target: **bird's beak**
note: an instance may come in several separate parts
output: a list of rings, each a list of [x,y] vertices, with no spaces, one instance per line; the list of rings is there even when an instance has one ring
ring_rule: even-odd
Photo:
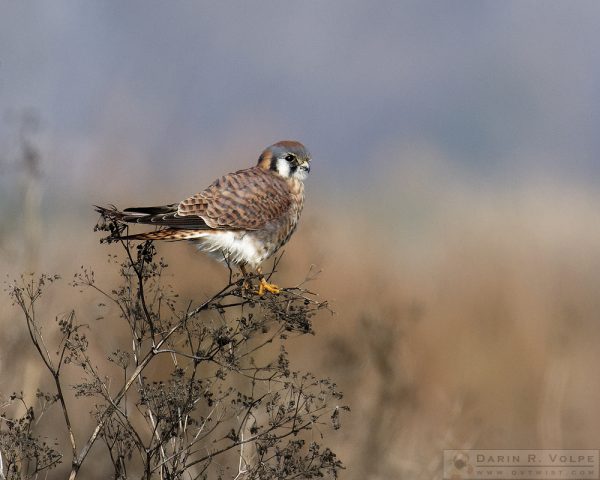
[[[310,165],[309,161],[305,160],[304,162],[300,163],[298,167],[299,169],[308,173],[310,172]]]

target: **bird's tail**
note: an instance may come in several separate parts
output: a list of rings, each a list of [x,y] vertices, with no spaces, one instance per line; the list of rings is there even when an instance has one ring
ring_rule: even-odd
[[[201,237],[205,235],[204,232],[196,230],[175,229],[169,228],[165,228],[150,232],[120,236],[119,239],[126,240],[163,240],[168,241],[189,240]]]
[[[113,205],[109,207],[105,207],[94,205],[94,208],[96,212],[100,213],[101,217],[106,219],[120,221],[124,215],[124,212],[120,211]]]
[[[137,234],[127,235],[123,235],[127,228],[127,223],[136,222],[138,218],[145,217],[147,214],[140,212],[134,212],[122,211],[118,209],[113,205],[109,207],[105,207],[94,205],[95,211],[101,215],[100,219],[96,225],[95,230],[106,231],[110,234],[100,241],[109,243],[120,240],[151,240],[158,239],[164,235],[162,230]]]
[[[151,232],[144,232],[130,235],[124,234],[128,223],[149,223],[151,219],[166,213],[172,211],[173,206],[129,208],[122,211],[113,206],[109,207],[94,206],[96,211],[102,215],[95,229],[109,232],[111,233],[101,241],[110,243],[119,240],[164,240],[168,241],[187,240],[198,238],[204,236],[204,232],[197,229],[186,229],[163,227]]]
[[[95,229],[111,232],[101,241],[110,243],[119,240],[160,240],[171,241],[196,239],[206,235],[205,229],[174,228],[167,224],[159,225],[167,217],[172,216],[177,210],[177,204],[152,207],[144,207],[128,208],[122,211],[113,206],[107,207],[95,206],[95,210],[102,216]],[[138,224],[152,224],[158,227],[156,231],[145,232],[128,235],[126,230],[129,223]]]

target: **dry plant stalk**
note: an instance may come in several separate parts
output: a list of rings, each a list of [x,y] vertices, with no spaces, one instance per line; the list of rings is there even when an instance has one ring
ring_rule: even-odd
[[[105,289],[96,283],[93,271],[82,269],[70,284],[76,288],[93,289],[118,308],[120,320],[128,326],[130,349],[119,349],[107,355],[107,361],[92,355],[90,326],[79,322],[74,311],[56,318],[60,339],[57,345],[49,346],[46,322],[40,318],[35,306],[47,286],[60,280],[58,276],[23,277],[9,285],[9,294],[22,313],[33,344],[55,386],[52,393],[37,392],[42,409],[25,405],[22,395],[13,394],[4,405],[0,426],[1,478],[36,478],[59,464],[64,457],[71,458],[70,479],[76,479],[93,446],[102,442],[115,478],[206,479],[210,478],[253,479],[278,479],[324,477],[337,478],[342,465],[332,450],[321,444],[324,430],[340,427],[340,410],[347,410],[333,382],[291,368],[285,346],[291,336],[313,333],[311,319],[318,311],[329,308],[301,285],[283,290],[280,295],[257,296],[231,274],[228,283],[218,293],[197,305],[190,304],[182,311],[177,293],[165,282],[165,261],[156,259],[156,250],[150,241],[134,247],[121,240],[126,259],[118,264],[122,282],[117,288]],[[46,411],[59,408],[68,433],[69,455],[37,436],[34,427]],[[93,399],[93,428],[86,438],[76,438],[73,422],[82,421],[71,413],[79,396]],[[69,388],[65,385],[64,368],[78,369],[83,381]],[[167,366],[168,374],[149,374],[148,365]],[[10,417],[6,412],[9,405],[14,413],[18,401],[25,414]],[[113,231],[119,226],[102,223],[98,229]],[[118,368],[120,381],[111,372]],[[96,447],[94,458],[103,453]]]

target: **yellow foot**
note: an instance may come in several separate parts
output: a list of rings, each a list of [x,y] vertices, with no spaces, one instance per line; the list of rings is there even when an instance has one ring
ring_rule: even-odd
[[[277,285],[268,283],[264,278],[261,278],[260,281],[258,293],[259,297],[260,296],[264,295],[265,291],[269,291],[271,293],[275,294],[279,294],[281,290],[280,289]]]

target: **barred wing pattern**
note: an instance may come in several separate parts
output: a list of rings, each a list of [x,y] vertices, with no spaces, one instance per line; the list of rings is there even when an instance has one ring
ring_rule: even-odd
[[[189,219],[198,216],[209,228],[216,229],[239,230],[258,230],[269,222],[279,218],[289,210],[291,203],[289,186],[285,180],[271,172],[258,167],[254,167],[223,176],[203,191],[181,202],[178,207],[176,218]],[[194,228],[190,225],[180,225],[184,228]],[[166,226],[180,226],[171,224],[165,223]]]

